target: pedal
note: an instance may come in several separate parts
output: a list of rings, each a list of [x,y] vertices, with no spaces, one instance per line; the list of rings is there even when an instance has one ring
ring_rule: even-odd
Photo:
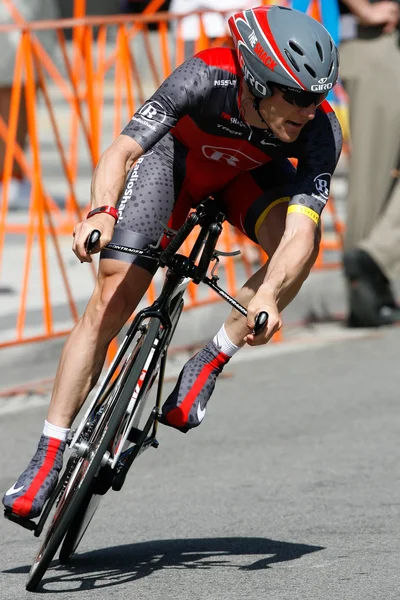
[[[101,495],[105,495],[112,485],[113,480],[115,476],[114,470],[109,467],[110,466],[106,466],[99,470],[98,475],[94,479],[92,483],[92,490],[94,494]]]
[[[122,474],[117,475],[114,479],[112,483],[112,487],[113,491],[120,491],[125,481],[126,475],[127,474],[126,472],[122,472]]]
[[[133,443],[137,443],[139,440],[139,439],[143,432],[139,429],[135,427],[132,427],[128,435],[128,440]]]
[[[74,430],[70,430],[69,435],[66,441],[66,444],[69,448],[71,445],[71,443],[75,435],[76,431],[76,429],[72,429]]]
[[[169,424],[166,419],[164,415],[162,413],[158,413],[157,417],[156,415],[156,419],[160,424],[164,425],[169,426]]]
[[[37,522],[36,524],[33,520],[16,515],[10,510],[5,508],[4,513],[4,517],[13,522],[27,529],[35,532],[37,527]]]

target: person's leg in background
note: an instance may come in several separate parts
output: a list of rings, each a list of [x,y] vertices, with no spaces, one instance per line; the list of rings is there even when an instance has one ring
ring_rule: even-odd
[[[18,41],[18,36],[13,32],[0,34],[0,52],[2,59],[0,66],[0,116],[7,126],[9,121],[13,84],[14,64]],[[8,193],[8,207],[15,208],[21,195],[21,183],[24,179],[24,175],[17,161],[14,158],[12,167],[11,178],[9,182]],[[25,96],[22,89],[19,111],[17,120],[16,141],[23,150],[25,146],[27,137],[27,113],[25,101]],[[2,137],[0,137],[0,206],[2,199],[2,194],[4,183],[4,169],[6,150],[6,144]],[[11,17],[6,7],[4,5],[0,7],[0,23],[12,22]]]
[[[397,33],[367,39],[356,39],[343,44],[341,50],[341,75],[349,96],[351,145],[347,220],[345,236],[344,270],[348,285],[349,326],[377,326],[394,322],[400,319],[400,313],[397,309],[389,282],[395,275],[396,269],[392,266],[400,263],[400,251],[397,244],[399,220],[393,219],[393,214],[400,209],[400,194],[395,194],[392,174],[397,167],[400,154],[400,106],[398,100],[400,93],[400,52]],[[377,238],[384,233],[386,240],[377,245]],[[378,250],[384,244],[385,250]]]
[[[9,119],[13,82],[15,57],[20,39],[18,32],[12,32],[0,34],[0,115],[7,125]],[[13,7],[26,21],[35,21],[43,19],[49,20],[58,18],[58,5],[54,0],[13,0]],[[26,179],[18,163],[14,160],[8,192],[8,206],[12,209],[26,209],[29,205],[31,189],[30,181]],[[22,90],[20,101],[20,105],[17,123],[16,140],[20,147],[24,150],[27,140],[28,127],[27,120],[27,112],[24,94]],[[53,30],[45,30],[34,33],[47,52],[54,52],[55,34]],[[6,148],[4,140],[0,136],[0,207],[2,200],[2,191],[4,183],[4,164]],[[0,24],[7,24],[14,23],[12,16],[5,4],[0,2]]]
[[[24,181],[24,175],[17,161],[14,159],[12,168],[11,179],[9,183],[9,204],[10,208],[17,208],[19,201],[22,208],[21,196],[26,196],[26,192],[21,190],[21,182]],[[25,146],[27,137],[27,112],[24,97],[22,94],[18,118],[16,136],[16,141],[23,150]],[[12,89],[11,85],[0,85],[0,116],[7,125],[8,122],[11,103]],[[0,137],[0,200],[1,200],[4,165],[5,161],[6,147],[4,140]],[[25,206],[28,201],[26,199]]]
[[[400,277],[400,181],[397,179],[390,194],[388,201],[383,213],[378,220],[368,238],[360,243],[360,247],[374,262],[377,265],[384,276],[386,282],[383,289],[385,303],[383,304],[382,317],[393,321],[400,321],[400,311],[395,301],[390,283]]]

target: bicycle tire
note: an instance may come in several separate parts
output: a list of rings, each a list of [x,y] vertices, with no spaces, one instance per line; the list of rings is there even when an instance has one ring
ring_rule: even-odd
[[[79,544],[82,539],[96,512],[100,502],[101,496],[89,491],[85,500],[81,505],[80,509],[75,515],[62,542],[62,543],[59,555],[59,560],[62,565],[65,565],[69,563],[72,556],[78,548]]]
[[[71,482],[65,487],[57,504],[57,510],[47,530],[45,538],[39,550],[31,567],[26,584],[26,590],[31,591],[36,589],[64,538],[79,509],[83,505],[95,476],[99,469],[110,444],[129,403],[134,382],[139,379],[148,355],[158,334],[160,322],[157,318],[151,318],[147,331],[143,336],[143,343],[127,376],[121,387],[117,392],[119,399],[115,401],[109,420],[107,426],[97,431],[99,440],[94,440],[98,445],[86,456],[79,458],[71,477],[75,474]]]
[[[87,501],[82,504],[80,510],[73,519],[61,546],[59,557],[61,564],[67,564],[74,553],[77,549],[82,538],[86,531],[100,503],[101,498],[112,486],[114,470],[108,467],[102,467],[93,482],[93,489],[88,495]],[[142,409],[142,405],[145,404],[145,399],[142,399],[136,411],[137,412]],[[115,435],[119,433],[119,428],[116,429]]]

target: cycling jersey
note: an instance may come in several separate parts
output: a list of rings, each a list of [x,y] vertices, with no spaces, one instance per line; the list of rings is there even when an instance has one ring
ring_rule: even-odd
[[[220,195],[226,206],[227,218],[256,242],[259,227],[272,205],[280,201],[288,201],[290,211],[301,211],[317,221],[328,199],[330,182],[340,154],[342,141],[340,125],[329,103],[325,101],[316,109],[315,118],[304,126],[296,140],[291,143],[282,142],[268,129],[261,129],[248,125],[240,114],[240,94],[241,70],[234,51],[227,48],[216,48],[203,51],[182,64],[167,78],[153,95],[135,114],[122,133],[131,137],[144,149],[145,155],[138,161],[128,179],[127,186],[118,206],[120,215],[115,232],[115,243],[137,244],[140,236],[144,244],[157,238],[162,228],[160,220],[167,222],[172,217],[176,228],[183,221],[189,209],[209,195]],[[118,253],[103,250],[103,255],[116,258]],[[297,169],[289,163],[289,159],[297,159]],[[127,254],[119,259],[131,260]]]
[[[193,162],[201,184],[201,171],[197,162],[212,161],[219,170],[235,169],[249,170],[275,159],[285,157],[298,158],[296,193],[309,196],[306,203],[320,214],[328,197],[330,178],[338,160],[341,148],[341,128],[332,109],[326,101],[317,109],[315,118],[304,127],[296,141],[292,143],[281,142],[271,131],[249,127],[241,117],[238,90],[241,72],[234,50],[219,48],[203,51],[177,68],[134,116],[122,133],[132,136],[147,151],[170,130],[196,158]]]

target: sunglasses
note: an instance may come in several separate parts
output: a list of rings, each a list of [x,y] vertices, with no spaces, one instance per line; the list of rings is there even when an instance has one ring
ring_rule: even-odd
[[[288,87],[280,85],[274,86],[283,93],[283,99],[287,102],[297,107],[302,108],[306,108],[312,104],[316,106],[320,105],[326,98],[328,94],[328,91],[323,93],[316,93],[298,90]]]

